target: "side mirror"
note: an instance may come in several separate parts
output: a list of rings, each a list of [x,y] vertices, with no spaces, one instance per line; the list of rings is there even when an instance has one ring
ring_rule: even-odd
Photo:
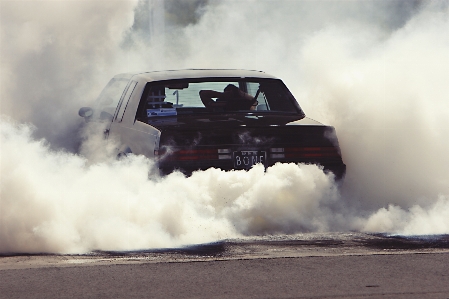
[[[81,108],[80,108],[78,113],[79,115],[80,116],[84,118],[88,118],[92,116],[93,114],[93,109],[89,107],[83,107]]]

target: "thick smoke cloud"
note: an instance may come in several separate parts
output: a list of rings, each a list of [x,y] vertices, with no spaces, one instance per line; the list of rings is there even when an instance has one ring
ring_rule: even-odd
[[[1,135],[2,154],[9,158],[0,165],[2,174],[1,189],[0,252],[47,252],[70,253],[86,252],[97,249],[108,250],[123,250],[178,246],[254,234],[307,231],[327,231],[334,220],[328,218],[329,211],[338,198],[338,193],[331,177],[325,175],[316,165],[299,166],[292,164],[274,166],[265,173],[261,165],[247,172],[243,171],[227,172],[215,169],[194,173],[189,179],[177,172],[163,178],[155,176],[148,179],[148,172],[153,167],[152,162],[140,156],[100,163],[91,164],[83,157],[65,152],[52,152],[44,142],[31,139],[32,129],[2,119]]]
[[[449,5],[444,1],[201,1],[183,2],[154,0],[150,1],[72,1],[0,1],[1,75],[1,111],[0,252],[84,252],[97,249],[114,250],[175,246],[235,237],[243,235],[352,230],[406,234],[449,233],[449,176],[447,171],[449,146],[447,109],[449,56]],[[341,190],[316,166],[278,165],[265,172],[257,167],[249,172],[225,172],[213,169],[185,178],[177,173],[164,178],[147,177],[153,163],[139,156],[117,161],[106,154],[113,147],[91,138],[80,148],[78,107],[90,105],[112,74],[126,71],[205,67],[259,69],[281,77],[291,89],[308,116],[336,127],[348,173]],[[155,12],[145,10],[162,5],[164,13],[154,20]]]
[[[345,160],[349,167],[347,186],[353,199],[371,208],[392,203],[408,206],[418,203],[425,204],[434,201],[439,194],[449,194],[449,177],[446,169],[449,159],[446,153],[449,148],[449,143],[445,137],[449,132],[449,123],[446,115],[448,91],[445,87],[448,77],[449,58],[446,54],[449,42],[448,6],[440,10],[432,10],[438,7],[430,7],[421,11],[402,27],[380,42],[375,39],[366,39],[365,33],[356,31],[351,28],[345,30],[330,28],[314,35],[303,49],[303,70],[305,81],[304,98],[317,100],[309,110],[320,112],[319,118],[335,125],[339,134]],[[324,44],[333,50],[325,56]]]
[[[76,129],[80,122],[77,112],[80,105],[86,104],[95,99],[99,92],[95,88],[107,82],[104,76],[112,76],[120,44],[126,31],[133,22],[133,13],[136,3],[130,1],[0,1],[1,72],[1,113],[10,116],[19,121],[31,123],[37,127],[36,136],[46,138],[53,147],[75,150],[77,146]]]

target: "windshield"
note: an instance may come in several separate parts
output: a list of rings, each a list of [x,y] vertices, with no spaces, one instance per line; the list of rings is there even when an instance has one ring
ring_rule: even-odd
[[[298,104],[290,92],[281,80],[271,79],[234,79],[236,80],[222,79],[222,80],[214,78],[213,80],[174,80],[154,82],[148,83],[143,93],[138,113],[142,118],[146,118],[158,116],[165,116],[196,113],[220,113],[241,112],[284,113],[303,114]]]

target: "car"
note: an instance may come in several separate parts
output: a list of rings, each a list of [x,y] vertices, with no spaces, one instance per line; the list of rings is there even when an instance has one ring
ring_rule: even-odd
[[[189,175],[194,171],[207,169],[212,167],[224,170],[247,170],[257,164],[263,164],[266,168],[278,163],[303,163],[320,165],[325,172],[332,172],[339,181],[345,176],[346,166],[343,162],[337,137],[334,128],[320,123],[307,117],[292,94],[281,79],[260,71],[223,69],[187,69],[121,74],[114,76],[103,90],[93,107],[82,107],[78,113],[88,122],[103,122],[106,127],[104,133],[106,138],[113,138],[118,141],[117,155],[122,156],[132,154],[145,156],[156,161],[161,174],[165,175],[177,170]]]

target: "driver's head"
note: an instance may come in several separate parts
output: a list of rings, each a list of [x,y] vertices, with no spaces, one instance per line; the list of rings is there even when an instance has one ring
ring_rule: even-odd
[[[227,85],[224,89],[224,92],[231,92],[235,95],[237,95],[239,90],[238,87],[234,86],[236,85],[231,84]]]

